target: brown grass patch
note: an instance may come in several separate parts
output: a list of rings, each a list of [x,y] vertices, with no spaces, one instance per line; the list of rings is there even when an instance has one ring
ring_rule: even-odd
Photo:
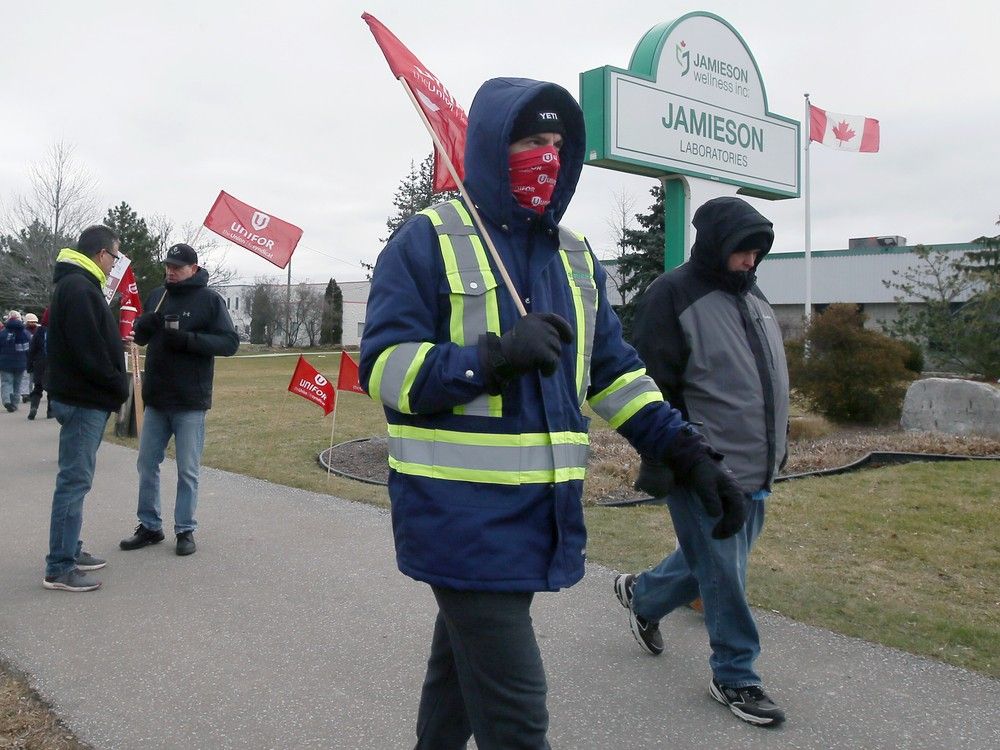
[[[0,750],[92,750],[91,746],[81,743],[61,722],[51,709],[28,685],[24,678],[16,674],[0,662]]]

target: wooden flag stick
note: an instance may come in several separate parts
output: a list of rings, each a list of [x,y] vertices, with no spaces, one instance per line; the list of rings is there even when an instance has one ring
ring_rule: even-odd
[[[327,482],[330,478],[333,456],[332,452],[334,437],[337,408],[337,402],[335,400],[334,403],[331,431],[330,446],[328,454],[327,467]],[[334,389],[335,399],[336,397],[337,391]]]
[[[479,214],[473,202],[469,196],[462,181],[459,177],[443,145],[423,111],[405,78],[401,76],[398,78],[434,142],[437,153],[443,160],[448,171],[464,200],[482,236],[520,315],[522,317],[527,314],[519,295]]]
[[[139,356],[138,347],[133,340],[130,344],[130,358],[132,374],[135,417],[136,421],[137,437],[141,437],[142,426],[144,413],[144,404],[142,394],[142,388],[141,371],[139,365]],[[167,294],[166,289],[159,299],[153,313],[158,312]]]

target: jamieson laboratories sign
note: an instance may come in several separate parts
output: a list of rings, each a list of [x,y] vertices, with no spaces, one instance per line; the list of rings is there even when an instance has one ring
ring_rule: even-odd
[[[581,98],[587,125],[587,164],[654,176],[682,174],[740,186],[742,193],[770,198],[799,197],[799,122],[768,112],[765,88],[755,60],[739,34],[724,19],[706,12],[695,12],[651,29],[637,45],[627,70],[606,66],[581,74]]]

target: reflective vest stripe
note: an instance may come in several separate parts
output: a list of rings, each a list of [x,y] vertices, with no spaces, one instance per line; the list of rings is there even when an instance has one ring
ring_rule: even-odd
[[[576,382],[578,393],[578,404],[582,406],[586,398],[586,394],[590,384],[590,369],[596,321],[598,295],[594,275],[593,259],[582,236],[560,227],[560,254],[567,276],[573,300],[576,323]]]
[[[485,250],[473,226],[472,219],[459,201],[453,200],[432,207],[421,212],[430,219],[438,235],[440,248],[450,291],[450,304],[449,335],[452,342],[460,346],[476,344],[480,334],[488,332],[500,333],[499,310],[495,291],[497,283],[489,264]],[[483,394],[472,401],[454,408],[453,414],[492,416],[502,416],[502,397]]]
[[[375,362],[369,384],[371,399],[380,401],[387,406],[401,413],[412,414],[410,406],[410,391],[428,352],[434,347],[430,342],[400,344],[389,347],[381,353]]]
[[[390,465],[398,472],[439,479],[515,485],[525,483],[551,483],[584,479],[589,443],[587,434],[574,432],[510,434],[470,433],[389,424]]]
[[[652,379],[645,375],[645,368],[623,374],[606,388],[589,399],[589,403],[596,413],[608,422],[611,427],[616,429],[647,404],[663,401],[662,394]]]

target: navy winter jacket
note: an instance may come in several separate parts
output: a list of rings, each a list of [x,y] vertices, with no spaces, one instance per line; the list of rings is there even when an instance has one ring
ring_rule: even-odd
[[[12,372],[23,372],[27,366],[27,354],[30,343],[30,337],[26,331],[22,320],[10,318],[0,330],[0,370]]]
[[[550,378],[533,372],[512,381],[504,388],[502,416],[458,415],[452,410],[482,395],[486,391],[477,342],[454,343],[449,332],[450,288],[437,235],[429,217],[419,214],[399,228],[380,255],[374,271],[361,350],[360,375],[369,392],[376,365],[392,347],[424,342],[425,355],[407,388],[407,411],[385,406],[389,428],[404,428],[429,435],[477,433],[487,444],[491,435],[574,433],[586,435],[589,421],[580,411],[576,374],[577,346],[565,345],[559,370]],[[582,503],[583,479],[545,483],[501,483],[417,475],[392,469],[389,482],[397,560],[400,570],[417,580],[461,590],[526,591],[556,590],[576,583],[584,573],[586,539]],[[509,78],[485,82],[470,108],[465,163],[467,186],[528,312],[554,312],[573,322],[575,300],[559,252],[558,223],[573,196],[583,165],[584,133],[582,111],[566,90],[552,84]],[[551,204],[541,216],[518,205],[512,195],[507,165],[510,128],[521,109],[541,93],[555,102],[567,130],[560,156],[561,166]],[[620,324],[605,296],[605,273],[588,248],[597,293],[594,344],[589,366],[589,398],[613,388],[623,375],[638,376],[644,369],[634,350],[622,341]],[[663,403],[652,381],[648,382],[656,402],[647,402],[617,428],[643,453],[662,457],[683,423],[678,412]],[[496,289],[501,332],[511,329],[519,315],[503,284]],[[442,439],[436,450],[444,464],[449,448]]]

